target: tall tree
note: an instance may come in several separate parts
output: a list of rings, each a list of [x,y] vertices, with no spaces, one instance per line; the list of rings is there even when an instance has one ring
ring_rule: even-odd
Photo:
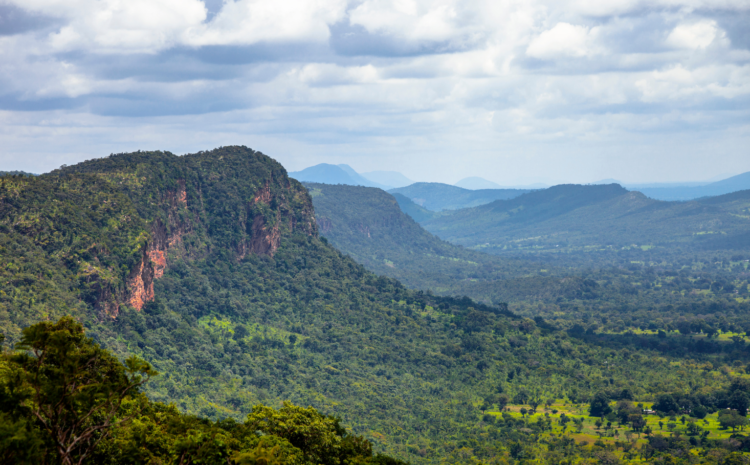
[[[128,358],[124,365],[108,352],[85,336],[82,326],[72,318],[66,316],[56,323],[44,322],[33,325],[23,330],[23,338],[17,346],[21,351],[8,356],[8,369],[13,375],[4,376],[0,388],[0,407],[9,418],[27,418],[53,442],[62,464],[67,465],[83,463],[100,441],[108,436],[111,427],[129,420],[135,413],[125,416],[120,415],[123,401],[129,398],[140,397],[139,388],[157,373],[149,364],[135,357]]]

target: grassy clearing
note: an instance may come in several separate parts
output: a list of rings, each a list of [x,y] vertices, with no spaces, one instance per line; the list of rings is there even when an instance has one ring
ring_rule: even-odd
[[[592,444],[597,441],[612,444],[618,441],[634,442],[640,444],[647,442],[647,436],[644,431],[651,429],[651,434],[669,435],[675,434],[687,437],[706,435],[712,439],[726,439],[731,437],[734,432],[729,428],[723,429],[718,420],[718,412],[710,414],[704,419],[692,418],[688,415],[679,415],[675,417],[661,417],[656,414],[642,416],[647,422],[642,431],[635,431],[628,425],[622,425],[615,421],[608,426],[605,418],[600,426],[596,424],[599,418],[588,416],[588,404],[554,403],[548,407],[540,405],[535,414],[522,415],[522,411],[531,410],[529,406],[519,405],[509,405],[502,411],[488,411],[484,413],[498,417],[509,414],[515,419],[522,418],[527,424],[537,422],[541,419],[549,419],[551,428],[543,433],[544,438],[565,435],[573,439],[580,444]],[[653,403],[634,401],[636,405],[641,404],[643,409],[650,409]],[[564,416],[572,420],[564,424],[559,420]],[[690,428],[692,421],[697,427],[691,433]],[[615,402],[610,405],[615,409]],[[584,419],[581,423],[577,423],[580,419]]]

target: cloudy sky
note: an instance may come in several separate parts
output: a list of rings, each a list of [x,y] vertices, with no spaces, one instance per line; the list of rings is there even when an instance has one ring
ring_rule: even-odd
[[[48,171],[61,165],[124,151],[159,149],[181,154],[237,143],[265,152],[295,171],[320,162],[348,163],[358,171],[397,170],[416,180],[452,182],[474,174],[506,185],[536,182],[592,182],[606,177],[632,182],[701,180],[750,171],[750,0],[4,0],[0,0],[0,170]]]

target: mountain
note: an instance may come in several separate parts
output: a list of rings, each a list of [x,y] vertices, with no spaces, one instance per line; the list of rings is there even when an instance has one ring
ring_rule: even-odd
[[[727,399],[715,393],[731,381],[725,375],[747,357],[745,345],[668,336],[660,338],[630,334],[597,334],[591,315],[576,325],[559,328],[540,317],[521,319],[502,305],[484,305],[467,298],[443,297],[405,288],[399,281],[372,273],[319,237],[312,196],[273,159],[245,147],[231,146],[179,157],[167,152],[135,152],[93,160],[36,177],[0,177],[0,331],[10,347],[20,342],[22,327],[73,315],[98,345],[122,359],[138,354],[162,373],[145,390],[151,401],[172,403],[146,424],[134,424],[132,434],[144,440],[137,452],[145,453],[173,423],[174,409],[220,421],[214,429],[206,420],[186,419],[204,426],[178,430],[179,448],[195,447],[206,452],[201,463],[226,463],[228,457],[215,452],[239,431],[238,419],[258,414],[260,402],[279,408],[285,399],[340,418],[341,425],[373,442],[375,448],[416,463],[460,463],[515,459],[520,453],[549,458],[548,463],[594,461],[599,451],[565,437],[546,415],[500,415],[499,408],[509,402],[538,408],[546,399],[561,406],[621,395],[649,400],[666,393],[706,393],[707,399]],[[382,217],[373,212],[373,226],[395,225],[421,244],[434,244],[433,253],[456,251],[424,236],[402,217]],[[571,298],[586,299],[608,284],[579,279]],[[26,393],[1,387],[2,409],[18,401],[7,396]],[[2,416],[0,440],[19,437]],[[732,307],[721,324],[731,329],[738,312]],[[579,317],[572,306],[549,308]],[[351,235],[360,230],[355,223],[340,226]],[[710,400],[709,408],[726,409],[726,402]],[[123,445],[128,438],[118,437],[112,447]],[[731,199],[739,209],[744,199]],[[382,206],[395,209],[394,199]],[[696,328],[710,328],[704,319]],[[339,450],[352,444],[334,443]],[[290,443],[305,440],[295,434]],[[311,460],[299,463],[339,463]],[[583,437],[593,442],[594,431]]]
[[[399,172],[391,171],[374,171],[370,172],[364,173],[360,175],[371,181],[388,187],[389,189],[403,187],[413,184],[414,182]]]
[[[354,181],[357,185],[380,188],[385,190],[391,188],[392,186],[379,183],[371,180],[361,175],[348,165],[346,164],[340,164],[336,166],[338,166],[344,170]]]
[[[307,168],[301,171],[289,173],[289,176],[300,181],[307,182],[316,182],[330,184],[361,185],[370,187],[387,188],[388,187],[369,180],[361,176],[348,165],[344,164],[336,165],[323,163]]]
[[[697,199],[702,197],[717,196],[743,190],[750,189],[750,172],[746,172],[720,181],[698,185],[688,185],[669,187],[630,187],[639,191],[651,198],[659,200],[675,201],[677,200],[681,201]]]
[[[498,199],[509,199],[530,191],[519,189],[491,189],[471,190],[440,183],[416,183],[406,187],[388,190],[392,194],[397,193],[409,198],[418,205],[432,211],[453,210],[471,207],[488,203]]]
[[[483,415],[475,404],[504,390],[512,395],[526,389],[522,376],[507,382],[509,371],[524,373],[529,355],[509,345],[506,338],[520,338],[534,349],[534,356],[567,379],[534,384],[552,398],[599,388],[602,381],[574,376],[576,370],[553,341],[565,335],[524,322],[508,312],[504,305],[486,306],[464,298],[439,297],[407,289],[397,281],[371,273],[319,237],[310,194],[273,159],[244,147],[226,147],[179,157],[167,152],[137,152],[93,160],[37,177],[1,177],[0,188],[0,329],[11,345],[19,342],[21,329],[45,320],[74,315],[97,343],[122,359],[134,354],[148,360],[161,374],[145,391],[153,401],[171,402],[182,411],[212,418],[244,418],[259,401],[278,407],[284,399],[340,417],[343,425],[373,441],[376,448],[416,462],[463,462],[462,444],[483,444],[489,425],[477,423]],[[618,386],[638,379],[644,392],[651,391],[649,375],[633,361],[624,360],[610,376]],[[584,366],[599,366],[613,356],[592,346]],[[487,444],[473,454],[488,459],[499,454],[498,446]],[[571,338],[570,347],[587,347],[585,342]],[[678,386],[662,379],[662,386]]]
[[[493,182],[480,177],[468,177],[461,180],[454,184],[455,186],[470,190],[489,189],[501,189],[501,186]]]
[[[629,192],[618,184],[605,185],[561,185],[525,194],[510,200],[500,200],[474,208],[461,210],[422,222],[425,229],[450,242],[494,253],[517,249],[532,250],[581,250],[585,248],[603,249],[639,246],[684,247],[698,249],[746,247],[747,230],[750,226],[745,212],[750,204],[750,190],[706,201],[680,202],[667,202],[650,199],[638,192]]]

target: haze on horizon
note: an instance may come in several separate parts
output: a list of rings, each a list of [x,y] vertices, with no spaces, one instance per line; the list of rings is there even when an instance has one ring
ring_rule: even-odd
[[[500,184],[591,182],[612,178],[628,183],[703,181],[750,171],[750,0],[473,1],[443,0],[321,0],[316,2],[239,0],[72,0],[0,0],[0,169],[41,172],[107,154],[142,149],[186,153],[241,143],[274,157],[292,172],[320,163],[349,164],[359,172],[393,169],[414,180],[453,183],[464,177],[479,176]]]

